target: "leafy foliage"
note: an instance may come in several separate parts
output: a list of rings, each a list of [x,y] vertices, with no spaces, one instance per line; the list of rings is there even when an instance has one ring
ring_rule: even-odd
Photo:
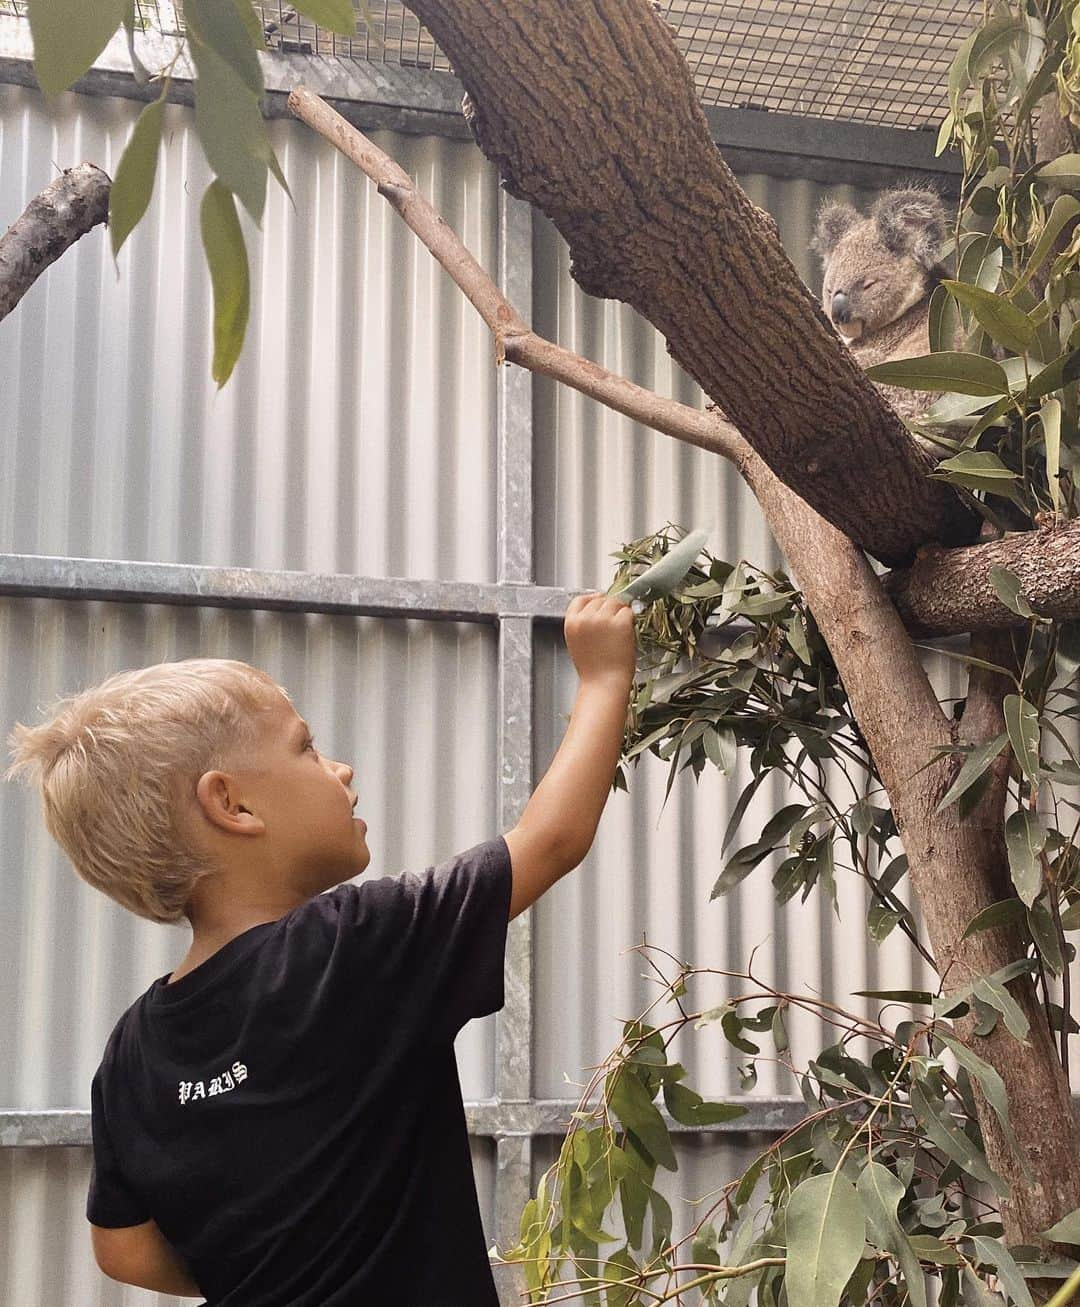
[[[214,177],[201,205],[201,229],[214,295],[214,343],[212,374],[220,388],[230,378],[243,344],[248,316],[249,279],[246,247],[232,197],[238,198],[257,226],[261,224],[269,171],[286,192],[290,192],[270,141],[262,111],[264,81],[258,53],[266,48],[260,20],[251,0],[186,0],[184,6],[185,34],[167,68],[151,74],[136,56],[134,37],[138,24],[134,0],[28,0],[36,76],[45,94],[54,95],[75,83],[92,65],[121,25],[126,31],[134,77],[142,85],[160,80],[161,95],[143,110],[117,166],[110,199],[109,221],[114,258],[145,212],[152,198],[167,95],[175,68],[187,46],[195,71],[195,128]],[[295,0],[294,8],[326,28],[344,35],[354,34],[356,14],[351,0]],[[372,26],[367,0],[357,0],[362,18]]]
[[[1006,705],[1007,730],[983,748],[943,740],[940,752],[956,756],[956,778],[941,803],[969,814],[994,759],[1007,755],[1012,797],[1005,832],[1017,896],[993,905],[968,924],[967,934],[1011,920],[1027,947],[1014,964],[950,992],[870,991],[886,1005],[875,1022],[804,995],[780,994],[749,972],[739,974],[752,988],[718,1008],[696,1011],[684,1001],[695,975],[733,975],[680,962],[661,999],[633,1023],[586,1091],[560,1155],[523,1213],[519,1243],[503,1256],[522,1265],[533,1302],[542,1302],[571,1262],[582,1302],[600,1307],[675,1300],[737,1305],[836,1307],[874,1302],[926,1304],[933,1279],[941,1302],[1031,1303],[1027,1280],[1072,1276],[1078,1263],[1005,1244],[997,1206],[1007,1190],[986,1159],[972,1091],[976,1084],[1012,1141],[1008,1102],[999,1073],[959,1038],[950,1020],[975,1015],[981,1035],[1000,1023],[1018,1041],[1028,1036],[1028,1021],[1007,986],[1024,971],[1045,979],[1076,955],[1065,931],[1080,928],[1080,880],[1075,843],[1053,814],[1077,809],[1057,788],[1080,783],[1080,759],[1053,764],[1043,755],[1044,734],[1068,746],[1058,721],[1078,711],[1076,633],[1032,615],[1017,650],[1020,673]],[[732,809],[713,897],[729,893],[774,854],[773,891],[778,903],[821,889],[835,906],[835,875],[857,874],[867,886],[867,931],[877,941],[899,928],[930,962],[913,917],[896,891],[907,869],[889,804],[831,656],[802,597],[786,576],[703,554],[671,591],[639,606],[637,633],[641,658],[615,787],[627,789],[626,771],[648,751],[668,763],[667,796],[679,772],[714,767],[730,777],[741,746],[752,773]],[[686,1070],[667,1056],[674,1037],[691,1022],[695,1030],[718,1031],[740,1062],[744,1088],[753,1087],[759,1057],[776,1057],[797,1079],[809,1114],[728,1183],[685,1239],[673,1244],[670,1209],[657,1188],[658,1169],[675,1169],[671,1131],[740,1111],[740,1103],[705,1103],[684,1084]],[[783,1014],[795,1005],[825,1013],[839,1030],[838,1040],[801,1067],[792,1062]],[[619,550],[613,593],[680,547],[679,531],[672,524]],[[777,811],[748,843],[735,842],[756,789],[778,770],[803,797]],[[1019,616],[1023,599],[1019,580],[1003,570],[997,582]],[[665,999],[677,1006],[677,1017],[650,1026],[651,1011]],[[1047,1021],[1060,1032],[1063,1010],[1047,1001]],[[1068,1244],[1075,1220],[1067,1217],[1056,1237]],[[845,776],[849,795],[837,798],[836,770]]]

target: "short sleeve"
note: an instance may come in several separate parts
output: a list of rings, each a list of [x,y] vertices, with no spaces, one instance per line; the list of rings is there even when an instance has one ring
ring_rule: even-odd
[[[351,925],[366,948],[374,948],[381,956],[371,959],[371,967],[394,994],[397,1017],[416,1023],[418,1042],[452,1042],[467,1021],[498,1011],[504,1004],[504,964],[512,879],[510,852],[504,838],[499,836],[456,855],[422,873],[407,872],[359,886],[349,908],[357,914]]]
[[[151,1219],[151,1215],[131,1187],[120,1167],[105,1117],[99,1070],[93,1078],[91,1090],[92,1169],[86,1208],[87,1219],[91,1224],[104,1228],[118,1228],[143,1224]]]

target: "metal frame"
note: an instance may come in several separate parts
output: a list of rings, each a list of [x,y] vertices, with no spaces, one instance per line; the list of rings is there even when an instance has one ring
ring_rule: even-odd
[[[536,585],[533,552],[532,376],[525,369],[501,368],[497,388],[497,581],[490,583],[382,578],[9,554],[0,556],[0,595],[318,612],[490,623],[498,628],[498,828],[514,826],[534,789],[532,663],[535,623],[560,622],[573,591]],[[494,1099],[465,1104],[469,1133],[495,1142],[495,1240],[504,1247],[517,1241],[519,1215],[532,1191],[533,1139],[565,1133],[578,1102],[533,1098],[532,913],[523,913],[508,926],[504,1007],[497,1015]],[[730,139],[736,167],[812,177],[822,168],[831,180],[897,180],[897,167],[948,181],[953,163],[932,158],[932,141],[924,134],[845,124],[807,123],[773,114],[707,109],[717,140]],[[330,100],[354,122],[370,127],[469,138],[460,110],[460,84],[447,74],[281,54],[263,55],[269,115],[284,115],[287,89],[302,81]],[[498,224],[499,283],[528,320],[532,304],[532,210],[500,189]],[[90,1128],[87,1111],[0,1111],[0,1146],[89,1146]],[[798,1097],[742,1098],[746,1115],[704,1131],[719,1135],[778,1134],[803,1117],[804,1106]],[[126,48],[114,38],[94,69],[74,87],[81,93],[149,99],[154,91],[136,86],[129,73]],[[22,20],[0,17],[0,81],[34,86],[28,28]],[[517,1302],[516,1268],[494,1268],[503,1303]],[[170,98],[190,103],[191,84],[177,79]],[[697,1133],[666,1118],[672,1132]],[[140,54],[152,65],[154,55],[140,42]]]

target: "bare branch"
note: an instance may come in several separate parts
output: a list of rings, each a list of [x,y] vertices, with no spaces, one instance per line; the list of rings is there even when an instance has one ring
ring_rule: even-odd
[[[96,225],[107,221],[111,180],[105,172],[91,163],[82,163],[65,171],[39,193],[0,239],[0,320],[9,314],[45,269],[71,245]]]

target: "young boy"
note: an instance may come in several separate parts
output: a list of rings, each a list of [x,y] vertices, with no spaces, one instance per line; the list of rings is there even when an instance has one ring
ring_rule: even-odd
[[[592,843],[618,761],[635,661],[632,609],[620,599],[593,594],[572,599],[564,621],[566,643],[580,677],[576,701],[562,745],[515,828],[424,872],[350,883],[371,861],[348,764],[321,757],[285,691],[261,671],[231,660],[195,659],[121,673],[58,705],[50,722],[13,731],[10,776],[27,773],[40,785],[47,825],[84,879],[142,917],[191,923],[192,947],[175,972],[160,978],[123,1014],[110,1036],[91,1087],[93,1166],[86,1210],[97,1264],[112,1279],[166,1293],[205,1298],[210,1307],[495,1307],[498,1302],[481,1226],[453,1044],[464,1023],[502,1008],[506,925],[581,861]]]

